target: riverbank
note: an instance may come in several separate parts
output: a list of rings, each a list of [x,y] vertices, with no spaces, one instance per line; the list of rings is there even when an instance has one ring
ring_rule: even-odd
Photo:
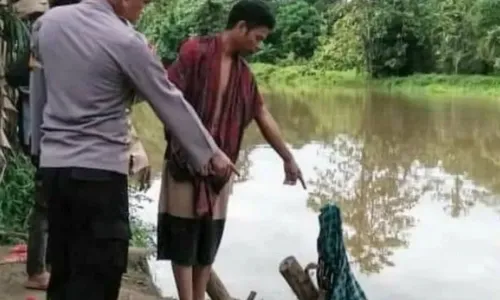
[[[319,70],[306,65],[282,66],[256,63],[252,65],[252,69],[260,84],[266,89],[288,89],[292,88],[296,91],[304,91],[304,92],[345,88],[368,88],[411,95],[440,96],[463,98],[472,97],[500,97],[500,76],[468,75],[419,74],[406,77],[399,77],[379,79],[370,79],[365,76],[354,71],[343,71]]]
[[[154,300],[161,299],[152,283],[148,268],[147,259],[148,253],[145,249],[137,248],[131,248],[129,255],[129,264],[127,272],[124,276],[122,282],[122,287],[120,291],[120,300]],[[34,291],[25,289],[23,284],[26,279],[25,267],[25,263],[0,264],[0,299],[22,300],[27,299],[40,300],[45,299],[45,293],[41,291]],[[7,255],[10,249],[10,247],[0,246],[0,257]],[[165,300],[174,300],[169,298]]]

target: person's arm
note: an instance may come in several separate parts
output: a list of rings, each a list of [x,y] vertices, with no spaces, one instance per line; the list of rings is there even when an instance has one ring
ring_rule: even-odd
[[[256,80],[252,74],[250,78],[250,82],[248,83],[251,87],[251,94],[253,109],[253,117],[257,124],[261,133],[265,139],[286,163],[293,160],[293,156],[289,150],[282,136],[278,125],[264,104],[263,98],[259,91]]]
[[[35,22],[31,38],[31,55],[29,63],[30,73],[30,97],[30,114],[31,152],[32,156],[38,157],[40,153],[41,129],[43,118],[43,113],[44,107],[47,101],[47,97],[44,72],[43,67],[40,62],[40,57],[38,51],[38,32],[40,28],[40,22]]]
[[[198,52],[197,42],[193,40],[188,39],[182,42],[181,42],[176,59],[168,66],[166,70],[169,81],[173,83],[183,94],[185,94],[187,85],[189,80],[191,80],[191,73],[195,64]],[[165,126],[165,139],[168,141],[170,138],[170,134],[169,129]]]
[[[271,114],[265,106],[261,105],[255,116],[255,120],[262,134],[265,139],[280,156],[284,160],[282,161],[288,162],[294,159],[292,154],[288,148],[282,136],[278,125]]]
[[[220,151],[215,142],[200,120],[193,108],[185,100],[182,94],[168,79],[161,63],[144,42],[136,36],[133,36],[128,43],[117,49],[116,60],[125,74],[126,74],[139,92],[145,96],[145,100],[148,101],[159,118],[169,130],[178,140],[183,148],[187,151],[196,170],[200,171],[205,169],[213,156]]]
[[[41,129],[43,118],[43,112],[47,99],[45,83],[44,73],[43,68],[37,67],[32,69],[30,76],[30,115],[31,123],[30,121],[31,144],[31,154],[34,156],[38,156],[40,153]]]
[[[279,155],[284,160],[285,178],[285,184],[295,185],[298,179],[300,182],[305,190],[306,186],[302,173],[296,162],[294,157],[287,146],[282,136],[277,123],[271,114],[263,103],[261,96],[255,84],[254,83],[255,107],[254,118],[264,138]]]
[[[135,30],[135,34],[142,40],[143,40],[146,45],[148,45],[148,47],[153,54],[153,55],[157,55],[156,52],[156,50],[153,44],[149,43],[149,42],[145,36],[145,35],[140,32],[136,31]],[[137,90],[131,103],[131,106],[144,102],[146,97],[140,92],[142,91]],[[129,26],[132,26],[130,23]]]

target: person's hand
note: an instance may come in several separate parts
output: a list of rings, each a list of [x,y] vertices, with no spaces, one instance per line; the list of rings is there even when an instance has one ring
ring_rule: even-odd
[[[238,172],[236,167],[226,154],[220,150],[211,158],[209,165],[209,170],[207,171],[211,174],[224,177],[228,177],[232,174],[230,173],[234,173],[238,176],[240,176],[239,172]]]
[[[304,189],[307,189],[305,182],[303,178],[302,173],[295,160],[293,158],[292,160],[286,161],[285,160],[284,165],[285,177],[284,184],[289,185],[296,185],[297,181],[300,181],[301,184]]]

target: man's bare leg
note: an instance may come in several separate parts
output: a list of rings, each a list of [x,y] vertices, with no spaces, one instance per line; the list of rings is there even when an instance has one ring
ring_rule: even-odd
[[[172,267],[174,276],[179,297],[179,300],[194,300],[193,295],[193,268],[190,266],[186,266],[178,265],[172,262]]]
[[[193,300],[205,300],[205,294],[207,286],[210,276],[211,269],[211,265],[207,265],[209,266],[194,266],[193,269]]]

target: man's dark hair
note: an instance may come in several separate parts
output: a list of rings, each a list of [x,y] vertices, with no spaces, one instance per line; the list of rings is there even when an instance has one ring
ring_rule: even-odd
[[[235,27],[238,22],[243,21],[247,24],[248,29],[252,29],[258,27],[266,27],[272,30],[275,26],[276,21],[274,16],[269,6],[264,2],[260,0],[239,0],[232,8],[229,14],[226,29],[231,29]]]
[[[82,1],[80,0],[49,0],[49,7],[52,8],[59,6],[62,6],[74,4],[77,4]]]

